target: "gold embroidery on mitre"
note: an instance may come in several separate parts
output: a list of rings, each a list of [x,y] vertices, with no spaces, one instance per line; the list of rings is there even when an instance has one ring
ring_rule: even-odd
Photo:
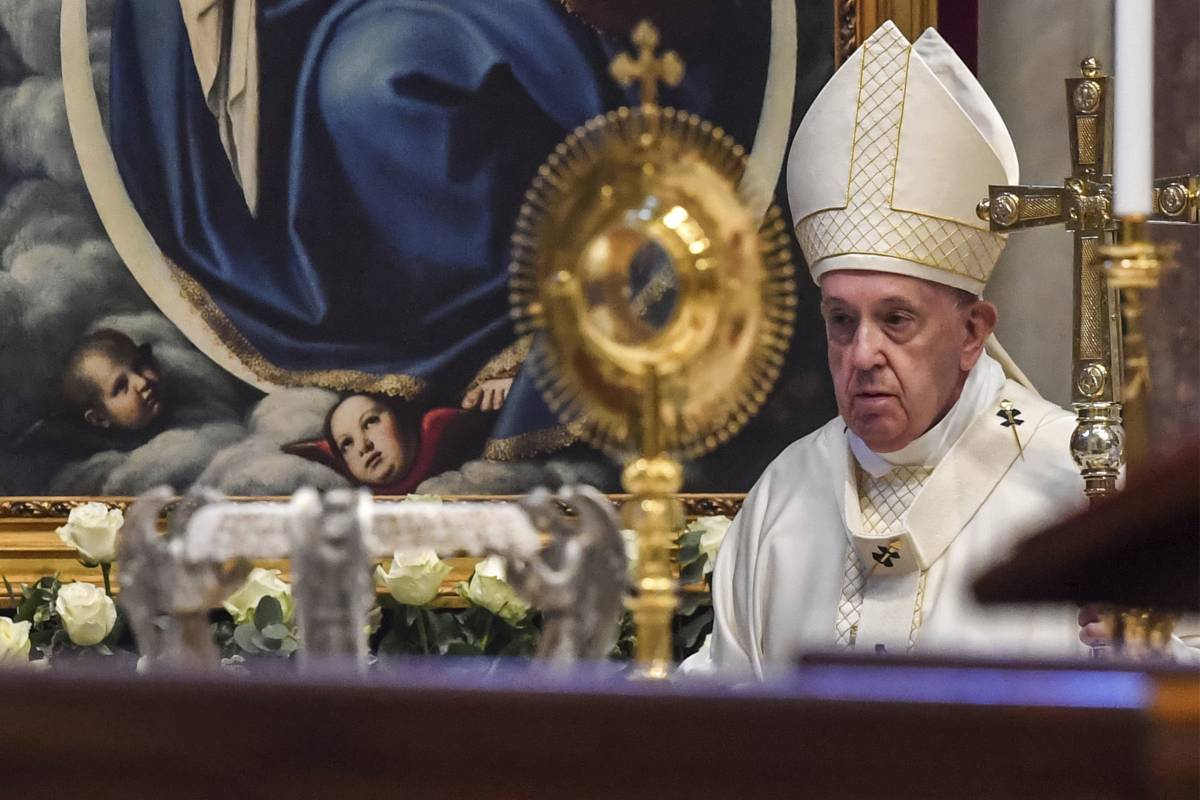
[[[882,29],[864,47],[848,184],[848,202],[845,208],[823,210],[810,214],[797,222],[794,229],[812,270],[823,260],[840,255],[886,255],[986,283],[1004,246],[1004,237],[963,223],[934,216],[894,209],[892,203],[905,103],[911,46],[895,28]]]
[[[427,385],[422,379],[404,374],[374,374],[350,369],[322,370],[288,370],[271,363],[251,344],[214,302],[205,288],[172,261],[164,257],[172,278],[179,288],[181,297],[198,311],[204,321],[230,353],[261,379],[272,384],[289,387],[319,387],[333,390],[383,394],[412,399],[424,391]]]

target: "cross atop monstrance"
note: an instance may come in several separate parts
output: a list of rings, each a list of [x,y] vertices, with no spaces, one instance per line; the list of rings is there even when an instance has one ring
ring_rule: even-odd
[[[1122,341],[1121,304],[1117,289],[1106,283],[1103,271],[1095,267],[1101,249],[1116,239],[1121,221],[1113,212],[1111,112],[1112,77],[1105,75],[1096,58],[1083,60],[1080,77],[1068,78],[1066,82],[1072,172],[1062,186],[990,186],[988,198],[979,204],[978,213],[995,231],[1003,232],[1059,223],[1074,234],[1074,306],[1072,400],[1082,429],[1090,425],[1118,429],[1122,416],[1122,365],[1130,365],[1127,351],[1142,347],[1127,331]],[[1200,176],[1190,175],[1154,179],[1151,212],[1144,221],[1190,223],[1200,222]],[[1091,495],[1113,491],[1120,464],[1098,457],[1082,470]]]
[[[638,54],[636,60],[626,53],[619,53],[610,64],[610,72],[620,85],[628,87],[635,81],[640,81],[640,97],[642,105],[654,105],[657,101],[657,85],[660,80],[673,88],[680,83],[684,74],[684,63],[674,50],[668,50],[659,57],[653,55],[661,40],[657,28],[648,21],[642,20],[635,28],[631,37]]]

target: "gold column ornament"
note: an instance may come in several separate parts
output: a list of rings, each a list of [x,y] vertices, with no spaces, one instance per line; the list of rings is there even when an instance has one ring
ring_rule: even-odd
[[[700,455],[727,440],[759,409],[777,376],[790,340],[794,317],[795,285],[785,222],[773,206],[761,226],[736,188],[746,165],[746,153],[725,131],[693,114],[657,105],[657,81],[679,83],[685,67],[677,55],[654,56],[659,33],[645,21],[633,31],[639,57],[619,56],[612,63],[613,76],[626,85],[640,80],[642,103],[590,119],[556,147],[528,190],[515,229],[509,291],[519,334],[535,334],[528,362],[550,406],[587,441],[625,463],[623,486],[635,496],[625,507],[626,522],[638,532],[639,566],[631,607],[638,632],[636,658],[642,675],[665,678],[672,662],[671,624],[678,601],[672,554],[683,517],[676,494],[684,483],[679,458]]]

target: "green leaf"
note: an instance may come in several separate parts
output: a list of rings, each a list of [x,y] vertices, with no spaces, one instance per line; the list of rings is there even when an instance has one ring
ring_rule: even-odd
[[[268,640],[275,640],[282,641],[290,637],[291,631],[287,626],[280,623],[275,623],[265,627],[260,631],[263,637]]]
[[[261,648],[257,645],[257,629],[252,625],[248,623],[237,626],[233,633],[233,638],[238,647],[247,652],[252,653],[260,652]]]
[[[702,607],[711,606],[711,595],[706,593],[692,592],[683,592],[681,597],[680,604],[677,614],[681,616],[689,617]]]
[[[680,571],[680,582],[685,585],[699,582],[703,577],[703,570],[706,559],[701,558],[683,566]]]
[[[275,597],[265,596],[259,600],[253,615],[255,627],[261,631],[274,624],[281,624],[283,620],[283,611],[280,603]]]
[[[448,644],[444,654],[451,656],[476,656],[483,655],[484,652],[482,648],[475,644],[462,641],[456,641]]]
[[[689,654],[697,649],[702,635],[708,633],[711,629],[713,621],[713,615],[711,609],[697,615],[680,626],[676,634],[677,641]]]
[[[701,555],[698,543],[680,547],[675,560],[681,565],[687,565],[697,560]]]

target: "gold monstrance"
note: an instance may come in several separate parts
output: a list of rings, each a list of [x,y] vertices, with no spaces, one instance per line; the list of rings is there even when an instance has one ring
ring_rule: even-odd
[[[683,486],[680,457],[695,457],[726,441],[759,409],[778,375],[792,332],[795,301],[794,275],[783,217],[773,206],[761,227],[737,189],[747,161],[744,150],[725,131],[695,115],[657,105],[657,83],[679,84],[685,65],[673,51],[656,58],[659,33],[649,22],[640,22],[632,34],[639,56],[619,55],[611,64],[612,75],[625,86],[641,81],[641,104],[593,118],[558,145],[528,190],[515,230],[510,294],[519,332],[537,334],[528,361],[550,406],[587,441],[626,463],[622,485],[635,496],[625,507],[626,523],[638,532],[638,573],[631,607],[638,632],[636,657],[643,675],[665,678],[671,665],[671,624],[679,597],[671,556],[683,515],[674,494]]]

